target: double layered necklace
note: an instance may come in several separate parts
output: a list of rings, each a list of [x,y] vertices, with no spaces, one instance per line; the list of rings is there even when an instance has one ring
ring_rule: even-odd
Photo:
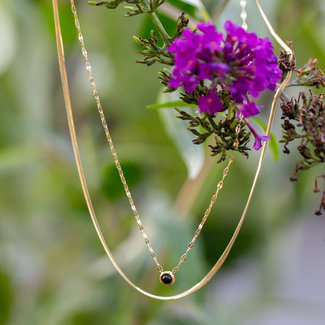
[[[233,234],[229,242],[221,256],[210,270],[202,279],[189,289],[172,296],[159,296],[143,290],[130,280],[117,263],[108,246],[101,230],[92,202],[89,192],[84,173],[79,151],[72,110],[65,61],[57,0],[52,0],[53,6],[59,64],[65,104],[70,135],[79,176],[82,188],[92,221],[100,241],[106,253],[116,270],[127,283],[142,294],[153,299],[164,300],[175,300],[188,296],[203,287],[216,273],[220,268],[226,259],[237,237],[245,218],[256,184],[262,165],[267,145],[266,141],[262,148],[256,172],[245,207]],[[71,6],[82,54],[88,74],[94,97],[106,138],[108,143],[127,198],[139,229],[151,256],[159,273],[159,279],[162,284],[168,286],[172,285],[175,281],[175,275],[188,255],[205,224],[217,199],[218,195],[229,172],[230,167],[235,157],[235,153],[232,153],[224,170],[221,179],[217,185],[216,191],[212,197],[201,221],[195,231],[192,239],[188,244],[184,253],[179,259],[178,263],[170,270],[165,270],[159,260],[157,254],[153,248],[147,232],[142,222],[130,191],[125,177],[114,145],[111,136],[97,89],[82,33],[74,0],[70,0]],[[275,93],[270,112],[266,134],[269,136],[272,124],[276,106],[280,96],[292,76],[290,71]],[[292,57],[292,51],[280,38],[274,31],[257,0],[255,0],[258,9],[271,34],[288,55]],[[246,0],[241,0],[240,4],[242,8],[241,17],[243,21],[242,27],[247,30],[246,17]],[[238,139],[242,118],[239,118],[236,130],[237,137],[234,142],[234,147],[237,148],[239,144]]]

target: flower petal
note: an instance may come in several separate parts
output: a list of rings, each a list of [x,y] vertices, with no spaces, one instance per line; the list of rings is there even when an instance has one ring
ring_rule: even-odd
[[[224,110],[224,107],[218,95],[214,92],[210,92],[210,93],[204,96],[201,96],[198,100],[199,108],[201,112],[207,112],[211,114],[216,114],[214,113],[220,112]]]

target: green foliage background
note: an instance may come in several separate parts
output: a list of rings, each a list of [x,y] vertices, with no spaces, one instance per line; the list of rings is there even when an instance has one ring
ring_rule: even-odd
[[[324,320],[325,220],[313,215],[320,197],[312,193],[314,176],[323,172],[322,166],[303,175],[295,185],[289,179],[298,156],[280,157],[276,164],[269,153],[244,227],[225,265],[208,286],[192,296],[177,302],[152,301],[134,291],[116,274],[98,241],[85,204],[78,178],[67,128],[57,60],[51,1],[1,0],[0,5],[0,106],[1,110],[0,127],[0,324],[16,325],[161,324],[301,324],[323,324]],[[187,177],[187,169],[176,146],[168,135],[168,127],[156,110],[146,110],[146,106],[155,103],[161,86],[156,78],[160,66],[146,67],[134,63],[139,57],[132,35],[146,32],[149,24],[141,17],[123,18],[123,8],[113,11],[88,6],[86,1],[77,1],[80,19],[98,87],[114,141],[136,202],[155,247],[167,268],[173,267],[184,250],[210,199],[224,165],[211,168],[187,216],[172,207]],[[80,146],[91,196],[105,236],[122,268],[136,283],[148,290],[165,295],[186,289],[201,279],[214,263],[226,245],[242,211],[257,163],[257,154],[252,152],[249,160],[238,156],[216,205],[202,234],[177,276],[174,288],[161,288],[152,262],[139,233],[122,190],[99,120],[82,60],[68,1],[60,1],[60,11],[72,100]],[[325,27],[325,8],[322,0],[295,0],[269,1],[263,0],[262,4],[283,39],[294,40],[298,65],[302,65],[311,57],[318,57],[321,68],[325,67],[325,44],[323,38]],[[248,27],[263,36],[268,35],[252,1],[248,1]],[[217,26],[228,18],[239,23],[239,1],[231,0],[221,16]],[[221,2],[206,0],[209,13],[214,12]],[[268,109],[272,95],[267,94],[260,100]],[[274,133],[280,137],[280,123],[278,115]],[[186,194],[183,205],[188,205]]]

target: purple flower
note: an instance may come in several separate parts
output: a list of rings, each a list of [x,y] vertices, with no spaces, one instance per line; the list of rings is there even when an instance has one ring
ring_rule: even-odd
[[[254,136],[255,140],[254,144],[253,146],[255,150],[259,150],[262,146],[262,141],[266,141],[270,139],[270,136],[263,136],[258,134],[249,122],[246,119],[244,120],[247,125],[251,131]]]
[[[246,117],[254,116],[260,112],[261,107],[252,102],[252,97],[257,98],[259,94],[267,89],[273,91],[282,74],[277,65],[277,59],[273,52],[273,46],[268,38],[258,38],[256,34],[247,32],[239,26],[227,21],[224,27],[226,31],[225,35],[217,32],[215,26],[210,23],[198,23],[198,31],[185,30],[180,38],[175,39],[168,49],[174,56],[174,66],[169,83],[170,88],[178,88],[183,86],[186,93],[193,93],[201,81],[209,90],[209,94],[201,97],[198,100],[200,111],[214,113],[223,110],[222,100],[218,96],[218,89],[228,90],[234,102],[239,105],[238,113]]]
[[[199,108],[201,112],[209,112],[210,114],[214,114],[216,113],[224,110],[224,107],[218,96],[214,93],[216,92],[210,92],[210,93],[204,96],[201,96],[198,100]]]
[[[249,102],[242,104],[239,110],[238,111],[238,116],[242,115],[247,118],[258,114],[263,106],[259,105],[258,107],[254,102]]]
[[[253,146],[255,150],[259,150],[262,146],[262,141],[265,141],[269,140],[270,136],[263,136],[256,133],[253,133],[254,137],[255,137],[255,141]]]

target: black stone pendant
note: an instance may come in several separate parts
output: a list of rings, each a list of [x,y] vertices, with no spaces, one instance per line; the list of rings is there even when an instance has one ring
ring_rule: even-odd
[[[173,273],[169,271],[165,271],[160,274],[160,282],[163,284],[167,286],[171,285],[175,282],[175,278]]]

